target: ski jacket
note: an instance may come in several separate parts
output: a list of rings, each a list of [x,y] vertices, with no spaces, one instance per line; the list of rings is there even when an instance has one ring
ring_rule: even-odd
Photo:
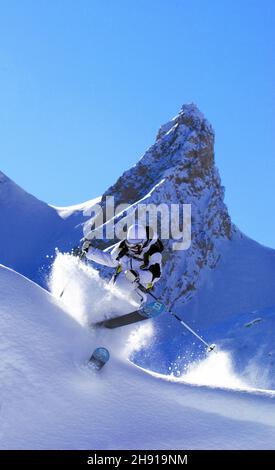
[[[139,275],[140,283],[148,289],[152,287],[154,283],[158,281],[161,276],[162,268],[162,257],[163,245],[161,241],[154,236],[153,239],[148,241],[139,255],[133,255],[129,251],[125,240],[119,242],[110,249],[103,251],[91,246],[87,254],[87,258],[97,263],[110,267],[117,268],[114,278],[115,282],[120,275],[120,274],[130,269],[135,271]]]

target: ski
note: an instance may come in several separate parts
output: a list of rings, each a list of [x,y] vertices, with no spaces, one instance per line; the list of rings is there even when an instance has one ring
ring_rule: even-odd
[[[109,351],[105,348],[104,347],[100,347],[95,349],[89,361],[89,367],[90,365],[93,369],[98,371],[102,369],[105,364],[109,361],[110,355]]]
[[[104,320],[91,326],[98,327],[102,327],[110,329],[113,329],[125,326],[142,321],[157,317],[165,310],[165,306],[159,302],[153,302],[146,305],[140,309],[124,315]]]

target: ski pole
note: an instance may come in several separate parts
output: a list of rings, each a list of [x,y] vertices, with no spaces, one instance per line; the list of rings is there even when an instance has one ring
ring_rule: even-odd
[[[172,312],[169,308],[166,308],[168,313],[169,313],[176,319],[180,322],[182,326],[183,326],[191,333],[200,341],[206,346],[207,346],[209,352],[213,351],[217,352],[215,349],[215,344],[210,345],[200,336],[186,323],[176,314]],[[157,301],[159,302],[159,300],[154,294],[149,291],[148,291],[140,284],[138,284],[138,286],[143,292],[148,294]]]
[[[171,311],[169,309],[168,312],[178,320],[181,324],[207,347],[209,351],[215,350],[215,345],[213,344],[211,345],[209,344],[200,336],[187,324],[177,315]]]

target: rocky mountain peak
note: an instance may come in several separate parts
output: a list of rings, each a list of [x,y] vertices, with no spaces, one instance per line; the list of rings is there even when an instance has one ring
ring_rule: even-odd
[[[184,130],[184,126],[192,130],[199,132],[206,129],[208,133],[212,133],[214,136],[214,132],[210,124],[194,103],[190,104],[184,104],[181,108],[180,112],[171,120],[165,124],[161,126],[158,132],[157,136],[157,140],[161,139],[164,135],[171,131],[173,128],[177,129],[177,127],[182,126],[179,130]]]
[[[160,128],[155,142],[146,152],[136,165],[122,175],[115,184],[108,189],[103,196],[110,195],[114,195],[118,203],[133,203],[144,196],[151,191],[158,181],[171,177],[172,173],[177,178],[174,182],[178,184],[181,183],[193,184],[194,188],[201,186],[197,178],[206,178],[214,165],[214,133],[212,128],[203,115],[193,103],[182,107],[178,115]],[[182,198],[178,193],[177,197]]]

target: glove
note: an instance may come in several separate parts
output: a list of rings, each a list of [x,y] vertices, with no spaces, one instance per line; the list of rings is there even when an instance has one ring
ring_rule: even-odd
[[[139,276],[137,272],[133,270],[127,270],[125,273],[125,277],[132,283],[139,283]]]

